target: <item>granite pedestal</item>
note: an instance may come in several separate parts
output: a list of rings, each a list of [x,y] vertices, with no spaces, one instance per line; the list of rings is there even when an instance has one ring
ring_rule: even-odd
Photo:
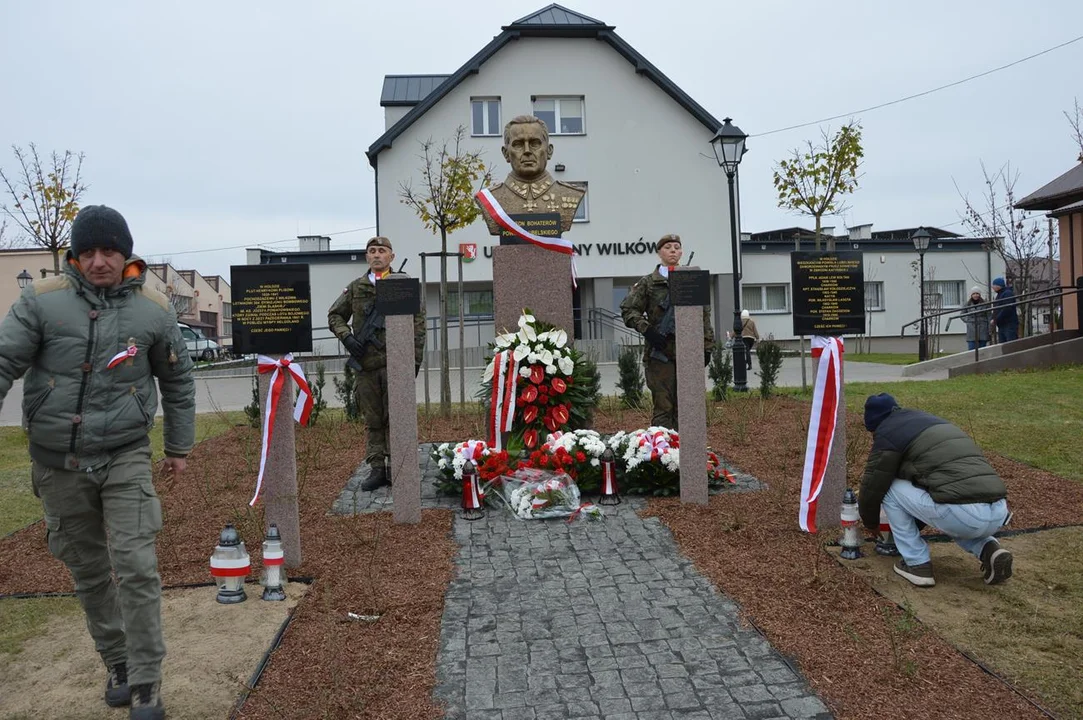
[[[840,363],[840,385],[835,432],[820,495],[817,502],[816,525],[818,529],[841,528],[841,510],[847,483],[847,474],[846,451],[847,447],[846,430],[846,413],[844,376],[845,372],[845,361]],[[819,356],[812,361],[813,373],[812,387],[815,387],[819,370]]]
[[[414,320],[413,315],[388,315],[386,319],[386,335],[389,429],[390,472],[392,480],[393,516],[396,523],[419,523],[421,519],[421,496],[420,473],[417,459],[418,435],[415,381]]]
[[[568,332],[570,337],[573,333],[573,312],[571,256],[529,245],[501,245],[493,248],[493,286],[495,310],[495,330],[497,334],[517,331],[519,318],[525,308],[530,308],[537,320],[549,323]]]
[[[706,413],[706,400],[703,363],[704,349],[702,306],[676,306],[675,310],[678,419],[680,430],[680,496],[682,503],[706,504],[708,500],[708,487],[706,469],[707,458]]]
[[[294,380],[287,372],[281,371],[285,374],[284,382],[273,423],[261,498],[264,508],[265,529],[272,524],[277,525],[281,538],[284,556],[284,565],[288,568],[299,567],[302,562],[299,521],[295,432],[293,413],[295,398]],[[266,401],[271,373],[260,373],[258,377],[258,389],[261,407],[261,418],[266,417]],[[261,537],[255,542],[250,542],[251,546],[261,541]]]

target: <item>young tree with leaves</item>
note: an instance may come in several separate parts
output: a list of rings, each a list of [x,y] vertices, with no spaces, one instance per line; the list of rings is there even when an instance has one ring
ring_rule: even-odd
[[[975,236],[987,238],[992,245],[993,251],[1003,259],[1007,268],[1015,273],[1013,290],[1017,296],[1048,286],[1047,280],[1052,281],[1052,258],[1045,258],[1048,245],[1041,222],[1030,213],[1016,209],[1015,186],[1020,174],[1007,163],[992,174],[982,162],[983,190],[980,199],[973,201],[955,185],[965,206],[962,215],[963,225]],[[1029,311],[1024,314],[1028,334],[1033,329]]]
[[[793,149],[790,158],[779,161],[774,170],[773,180],[778,196],[779,207],[813,217],[815,221],[815,250],[820,251],[822,221],[823,215],[838,215],[848,209],[841,198],[856,191],[860,177],[858,171],[864,154],[862,144],[862,128],[855,120],[845,125],[832,137],[827,130],[821,130],[821,143],[807,142],[805,147]],[[835,250],[835,239],[829,236],[827,250]]]
[[[81,180],[81,166],[85,155],[66,150],[62,153],[54,152],[43,161],[35,145],[31,142],[28,153],[18,146],[12,146],[19,167],[13,176],[0,169],[0,177],[13,203],[0,206],[3,211],[32,243],[49,251],[53,257],[55,273],[59,274],[61,250],[69,243],[71,225],[79,209],[79,202],[87,187]]]
[[[414,189],[410,181],[400,183],[400,200],[414,210],[427,230],[440,235],[441,245],[439,298],[441,365],[440,409],[443,416],[449,415],[451,403],[447,316],[447,236],[452,232],[473,223],[481,213],[474,201],[475,192],[489,184],[490,176],[481,157],[482,150],[468,151],[463,146],[468,131],[460,124],[452,138],[437,145],[431,138],[421,142],[422,152],[418,157],[422,160],[420,188]]]

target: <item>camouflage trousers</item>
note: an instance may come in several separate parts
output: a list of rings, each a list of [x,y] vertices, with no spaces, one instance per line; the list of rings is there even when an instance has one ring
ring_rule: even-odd
[[[653,412],[650,424],[678,430],[678,411],[676,366],[674,362],[662,362],[647,356],[645,360],[645,373],[646,383],[652,395]]]
[[[107,666],[126,661],[131,685],[160,681],[160,666],[165,654],[160,611],[161,587],[154,541],[162,526],[161,506],[152,483],[150,444],[116,453],[107,465],[91,471],[75,471],[48,467],[34,461],[32,468],[33,491],[43,504],[49,551],[66,565],[74,580],[76,593],[86,616],[86,624],[100,656]]]
[[[357,375],[355,389],[358,406],[367,425],[366,461],[371,465],[382,465],[389,454],[387,438],[389,424],[387,375],[386,366],[377,369],[363,371]]]

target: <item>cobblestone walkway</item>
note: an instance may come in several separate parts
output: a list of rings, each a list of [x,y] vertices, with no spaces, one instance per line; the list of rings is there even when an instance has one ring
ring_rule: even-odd
[[[737,606],[695,570],[690,560],[682,556],[668,529],[654,518],[644,520],[635,513],[643,501],[626,499],[622,505],[605,508],[606,518],[599,522],[521,521],[491,508],[484,519],[470,522],[456,516],[453,533],[461,548],[457,558],[458,574],[447,592],[437,664],[437,699],[445,703],[449,720],[556,720],[579,717],[612,720],[831,718],[829,711],[808,686],[757,631],[740,627]],[[335,504],[334,511],[346,514],[389,509],[390,492],[365,493],[355,489],[368,473],[362,468]],[[441,498],[431,491],[433,467],[423,445],[419,459],[427,475],[422,481],[426,506],[457,507],[457,498]],[[737,473],[738,483],[726,491],[760,488],[756,479]]]

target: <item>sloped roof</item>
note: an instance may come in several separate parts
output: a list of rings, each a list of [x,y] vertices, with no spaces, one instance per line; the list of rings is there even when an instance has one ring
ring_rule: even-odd
[[[481,66],[508,43],[521,37],[589,38],[604,41],[634,66],[635,72],[648,78],[713,133],[721,127],[721,123],[638,52],[614,32],[614,27],[554,4],[503,27],[502,32],[444,81],[438,85],[371,145],[366,153],[371,165],[375,166],[379,152],[392,146],[393,142],[417,120],[470,75],[479,74]]]
[[[1064,215],[1083,212],[1083,200],[1059,208],[1050,213],[1053,217],[1058,217]]]
[[[1016,208],[1026,210],[1056,210],[1068,204],[1083,200],[1083,162],[1024,198],[1015,204]]]
[[[513,22],[512,25],[604,25],[602,22],[568,9],[558,4],[554,3],[544,8]]]
[[[385,75],[381,94],[380,105],[384,107],[393,106],[409,106],[417,104],[448,78],[447,74],[430,74],[426,75]]]

